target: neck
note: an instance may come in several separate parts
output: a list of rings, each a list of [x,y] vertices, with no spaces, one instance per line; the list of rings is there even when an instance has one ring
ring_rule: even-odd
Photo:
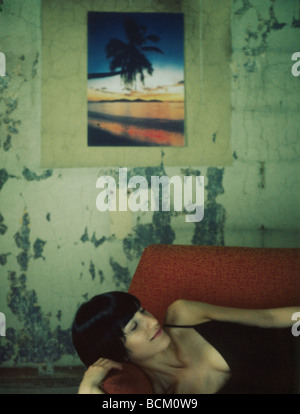
[[[176,384],[178,376],[186,366],[183,361],[180,360],[177,349],[175,344],[171,341],[169,345],[165,350],[146,360],[132,361],[141,368],[148,377],[154,389],[160,393],[170,393]]]

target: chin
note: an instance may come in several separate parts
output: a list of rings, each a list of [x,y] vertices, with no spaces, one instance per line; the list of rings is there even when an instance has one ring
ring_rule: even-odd
[[[164,351],[170,344],[171,340],[168,334],[163,331],[162,335],[156,339],[156,345],[157,353]]]
[[[144,351],[141,353],[133,353],[131,358],[130,359],[132,363],[136,362],[136,363],[145,361],[154,357],[167,349],[170,344],[171,340],[169,336],[169,335],[164,332],[163,331],[162,335],[151,342],[149,343],[151,344],[149,348],[143,347]],[[144,350],[147,349],[147,351]]]

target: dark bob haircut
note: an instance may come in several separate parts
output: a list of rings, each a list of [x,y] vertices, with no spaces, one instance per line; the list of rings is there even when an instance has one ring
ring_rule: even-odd
[[[125,361],[128,357],[128,352],[125,347],[125,336],[123,330],[128,323],[141,306],[139,300],[130,294],[123,292],[110,292],[93,297],[90,301],[81,305],[76,314],[72,327],[72,338],[74,346],[81,360],[87,367],[93,364],[100,358],[106,358],[118,362]]]

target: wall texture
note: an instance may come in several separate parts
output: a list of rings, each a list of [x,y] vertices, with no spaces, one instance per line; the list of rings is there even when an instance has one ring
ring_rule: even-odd
[[[160,166],[132,168],[129,175],[205,175],[205,216],[200,223],[185,223],[183,214],[154,212],[140,213],[125,212],[101,213],[96,209],[95,202],[98,193],[95,186],[98,177],[105,174],[116,176],[118,169],[70,169],[40,170],[41,51],[40,0],[0,0],[0,51],[5,53],[7,58],[7,76],[0,79],[0,311],[6,314],[8,336],[0,338],[0,366],[33,366],[50,372],[54,365],[78,365],[70,339],[70,328],[73,316],[79,303],[95,294],[114,289],[123,290],[127,289],[144,247],[153,243],[223,245],[234,245],[256,247],[300,247],[300,190],[299,180],[300,130],[299,125],[300,97],[300,79],[291,75],[291,55],[299,49],[300,21],[298,0],[233,0],[231,16],[232,44],[231,74],[232,78],[232,137],[233,165],[216,167],[187,165],[169,168],[165,167],[163,151]]]

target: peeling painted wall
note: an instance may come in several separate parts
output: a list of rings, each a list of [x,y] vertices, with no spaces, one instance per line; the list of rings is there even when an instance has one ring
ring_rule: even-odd
[[[148,179],[153,175],[203,175],[205,179],[205,218],[199,223],[185,223],[183,212],[112,212],[100,213],[96,208],[96,181],[101,174],[117,177],[118,169],[78,169],[40,170],[40,111],[41,37],[39,0],[4,0],[0,14],[0,49],[7,56],[7,77],[0,77],[0,311],[6,314],[8,336],[0,338],[0,366],[38,366],[41,372],[51,372],[54,365],[78,365],[70,339],[70,328],[73,316],[78,305],[95,294],[114,289],[126,290],[144,248],[151,243],[226,245],[262,247],[300,247],[299,233],[300,219],[299,157],[300,151],[299,127],[300,95],[300,79],[291,76],[291,55],[299,50],[300,21],[298,0],[232,0],[232,58],[231,62],[232,84],[232,133],[233,165],[229,167],[218,167],[187,165],[169,168],[164,166],[163,155],[159,166],[129,169],[128,176],[143,175]],[[213,143],[219,139],[217,132],[212,137]]]

